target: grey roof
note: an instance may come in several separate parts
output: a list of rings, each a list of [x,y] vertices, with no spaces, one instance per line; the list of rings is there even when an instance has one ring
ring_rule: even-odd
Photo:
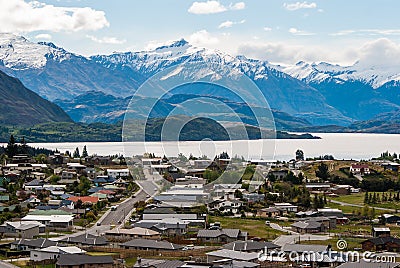
[[[282,246],[282,251],[287,252],[324,252],[328,250],[329,246],[319,245],[313,245],[295,244],[286,244]]]
[[[31,248],[45,248],[51,246],[57,246],[58,244],[58,242],[47,239],[41,238],[37,239],[23,239],[15,241],[12,244],[16,245],[27,246]]]
[[[158,207],[154,208],[150,208],[152,209],[147,208],[144,210],[143,215],[148,214],[176,214],[176,212],[172,209],[174,208],[166,207]]]
[[[258,241],[248,240],[246,241],[237,241],[229,243],[223,246],[224,249],[226,249],[238,251],[257,251],[266,249],[276,249],[281,247],[277,245],[270,242],[262,241]]]
[[[368,262],[364,260],[360,259],[360,261],[358,262],[348,262],[340,265],[336,267],[339,268],[374,268],[378,267],[383,268],[391,268],[400,267],[400,263],[385,263],[381,262],[381,263],[372,262]]]
[[[58,259],[56,264],[60,266],[71,266],[75,265],[94,264],[112,264],[114,259],[110,256],[91,256],[87,255],[67,254],[62,254]]]
[[[184,262],[177,260],[173,260],[153,259],[138,259],[134,266],[135,267],[141,267],[145,268],[146,267],[165,268],[175,268],[180,267],[185,264]]]
[[[250,261],[258,259],[259,254],[257,253],[251,253],[235,251],[226,249],[221,249],[223,250],[219,250],[211,252],[206,253],[206,255],[211,256],[218,257],[226,259],[237,260],[246,261]]]
[[[89,234],[81,234],[83,235],[75,236],[69,236],[59,241],[71,244],[77,244],[88,245],[99,246],[106,245],[108,244],[108,240],[106,238]]]
[[[240,230],[238,229],[225,229],[215,230],[211,230],[201,229],[203,230],[199,230],[197,236],[199,238],[216,238],[220,236],[225,235],[231,238],[238,238],[240,233]]]
[[[316,229],[321,227],[321,225],[324,225],[320,222],[312,221],[306,221],[308,222],[302,221],[301,222],[297,222],[292,224],[291,226],[298,228],[305,229]]]
[[[121,246],[126,247],[140,248],[149,249],[172,250],[178,250],[183,248],[183,246],[165,241],[152,240],[144,239],[134,239],[129,241],[122,244],[121,245]]]
[[[260,264],[252,262],[245,261],[241,261],[233,260],[230,263],[222,264],[221,267],[226,268],[252,268],[260,266]]]

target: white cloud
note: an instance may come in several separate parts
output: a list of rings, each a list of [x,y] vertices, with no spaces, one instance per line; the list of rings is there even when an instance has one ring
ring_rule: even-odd
[[[296,28],[291,28],[287,31],[290,33],[294,35],[300,35],[304,36],[315,35],[314,33],[304,31],[300,30],[299,30]]]
[[[394,42],[389,39],[385,38],[382,38],[365,43],[358,51],[359,64],[367,67],[376,66],[392,66],[397,68],[400,64],[400,44]]]
[[[268,32],[273,30],[271,29],[273,28],[268,27],[264,27],[263,30]]]
[[[223,22],[217,27],[220,28],[228,28],[232,27],[234,23],[233,22],[228,20],[228,21]]]
[[[238,24],[242,24],[246,22],[247,21],[243,20],[236,22],[231,21],[227,20],[227,21],[221,23],[218,27],[219,29],[224,28],[229,28],[233,26],[234,25]]]
[[[39,34],[35,36],[35,39],[47,40],[51,40],[52,38],[53,37],[49,34]]]
[[[188,10],[189,13],[198,14],[210,14],[223,12],[227,10],[227,8],[217,1],[211,0],[212,1],[202,2],[194,2]]]
[[[189,36],[188,40],[189,42],[190,43],[196,46],[197,45],[198,46],[211,45],[219,43],[219,39],[217,37],[213,36],[208,32],[205,30],[201,30],[197,32],[196,32]]]
[[[0,0],[0,32],[15,32],[19,33],[24,32],[40,31],[40,30],[56,32],[63,31],[72,32],[97,30],[109,26],[109,22],[107,20],[103,11],[98,11],[88,7],[59,7],[43,3],[36,1],[26,2],[23,0]]]
[[[275,63],[286,64],[293,64],[300,61],[315,62],[325,61],[335,63],[348,64],[353,63],[356,59],[356,55],[350,54],[346,51],[336,51],[334,52],[328,48],[323,48],[318,46],[294,45],[286,43],[265,42],[253,41],[254,42],[243,43],[238,47],[237,54],[245,55],[246,57],[264,60]]]
[[[242,43],[238,48],[236,53],[251,58],[266,60],[270,62],[284,64],[293,64],[300,61],[313,62],[321,62],[321,61],[346,65],[351,65],[358,61],[358,66],[362,68],[381,67],[390,67],[397,70],[400,65],[400,44],[393,41],[387,38],[380,38],[375,40],[352,46],[345,46],[340,50],[331,49],[328,47],[304,45],[296,45],[285,43],[264,42],[256,41],[251,41],[246,43]]]
[[[235,10],[240,10],[245,9],[245,5],[246,6],[244,2],[237,2],[239,3],[232,4],[230,5],[230,9]]]
[[[400,35],[400,30],[398,29],[366,29],[352,30],[348,29],[350,30],[344,30],[336,32],[331,34],[333,36],[341,36],[353,34],[360,35],[376,35],[391,36]]]
[[[214,0],[209,0],[206,2],[193,2],[191,6],[189,7],[188,11],[189,13],[198,14],[212,14],[224,12],[228,10],[241,10],[245,8],[245,3],[243,2],[231,3],[228,8],[222,4],[218,1]]]
[[[284,3],[283,6],[286,10],[293,11],[301,9],[313,9],[317,8],[317,4],[315,2],[309,3],[306,1],[302,2],[288,3]]]
[[[126,39],[120,40],[115,37],[106,37],[98,38],[94,36],[90,35],[86,35],[86,37],[97,43],[104,44],[122,44],[126,42]]]

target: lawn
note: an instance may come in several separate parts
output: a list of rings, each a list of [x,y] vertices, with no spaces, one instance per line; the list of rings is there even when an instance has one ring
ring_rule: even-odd
[[[338,201],[351,204],[364,205],[364,203],[365,193],[356,193],[358,194],[344,195],[331,199],[337,201]],[[367,204],[371,207],[377,207],[391,209],[396,209],[400,208],[400,202],[391,201],[393,202],[388,202],[372,204]],[[382,196],[382,192],[376,192],[381,196]],[[373,194],[375,193],[370,193]]]
[[[209,216],[209,220],[212,224],[212,222],[220,222],[222,228],[228,228],[239,229],[242,231],[248,232],[249,236],[258,237],[268,240],[272,240],[281,235],[286,233],[275,230],[270,227],[265,225],[265,220],[259,219],[249,219],[235,218],[223,217]]]

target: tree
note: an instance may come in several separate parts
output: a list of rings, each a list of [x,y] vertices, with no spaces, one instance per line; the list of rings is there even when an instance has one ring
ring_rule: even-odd
[[[9,158],[11,158],[15,156],[18,152],[18,147],[16,143],[15,139],[13,135],[11,135],[9,139],[9,141],[6,148],[6,152]]]
[[[82,158],[88,157],[88,154],[86,144],[83,148],[82,154]]]
[[[321,163],[318,167],[318,168],[315,172],[316,176],[321,179],[323,180],[327,180],[329,177],[329,171],[328,167],[325,163]]]
[[[74,152],[73,157],[74,158],[80,158],[79,148],[77,146]]]
[[[366,193],[365,191],[364,204],[369,204],[370,200],[369,202],[369,195],[368,190]]]
[[[303,161],[304,159],[304,152],[302,150],[298,149],[295,154],[296,161]]]

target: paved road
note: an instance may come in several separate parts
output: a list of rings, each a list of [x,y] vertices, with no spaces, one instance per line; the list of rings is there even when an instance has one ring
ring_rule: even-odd
[[[329,202],[330,202],[344,206],[348,206],[357,207],[361,208],[365,206],[362,205],[347,203],[335,200],[330,199]],[[377,210],[382,210],[386,211],[397,212],[395,211],[397,210],[388,208],[384,208],[372,206],[370,206],[376,209]]]
[[[0,267],[3,268],[17,268],[19,267],[12,264],[5,261],[0,261]],[[13,262],[15,260],[14,258]]]
[[[298,242],[300,239],[300,241],[317,240],[327,240],[330,238],[329,235],[320,235],[308,234],[304,234],[302,235],[282,235],[274,240],[273,239],[273,243],[278,245],[281,246],[285,245],[286,244],[294,244]]]

